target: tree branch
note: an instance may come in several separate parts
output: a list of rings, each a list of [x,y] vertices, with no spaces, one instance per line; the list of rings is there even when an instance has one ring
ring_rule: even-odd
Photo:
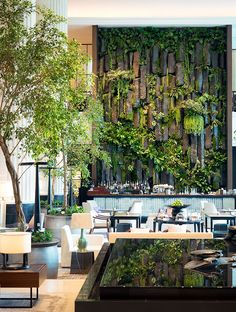
[[[24,170],[20,176],[19,175],[18,181],[20,181],[20,180],[26,171],[30,169],[32,167],[30,166],[34,166],[32,165],[34,164],[30,165]]]

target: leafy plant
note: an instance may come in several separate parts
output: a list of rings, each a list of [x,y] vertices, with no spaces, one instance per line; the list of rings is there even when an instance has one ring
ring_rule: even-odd
[[[83,207],[81,206],[74,205],[71,207],[66,207],[65,209],[55,208],[50,208],[52,209],[48,210],[48,214],[51,215],[59,215],[57,216],[61,215],[70,216],[74,213],[81,213],[85,212]]]
[[[206,111],[202,104],[198,101],[193,100],[189,99],[184,104],[185,115],[184,118],[184,128],[186,133],[189,134],[197,134],[197,135],[201,134],[204,128],[204,120],[203,116],[206,114]]]
[[[111,92],[112,95],[116,97],[117,102],[121,99],[126,99],[128,95],[128,92],[132,85],[133,84],[131,84],[134,78],[134,74],[132,70],[127,71],[118,69],[116,70],[112,70],[110,71],[106,74],[105,79],[109,85]]]
[[[172,205],[170,206],[183,206],[183,202],[182,201],[177,199],[178,200],[176,200],[170,204]]]
[[[52,241],[53,237],[53,235],[51,231],[46,229],[44,232],[32,232],[32,241],[33,243],[40,242],[48,242]]]
[[[66,216],[67,215],[72,215],[74,213],[84,213],[85,211],[83,207],[81,206],[74,205],[71,207],[67,207],[64,212]]]

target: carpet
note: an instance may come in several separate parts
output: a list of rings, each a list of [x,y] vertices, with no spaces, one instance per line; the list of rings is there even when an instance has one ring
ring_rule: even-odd
[[[0,308],[0,311],[3,312],[9,311],[14,312],[18,312],[22,311],[27,312],[25,311],[39,312],[43,312],[47,311],[54,312],[63,311],[68,311],[69,301],[66,297],[62,296],[52,295],[47,295],[41,294],[43,295],[39,295],[39,299],[38,300],[35,304],[32,309],[26,308]],[[8,307],[12,306],[12,300],[9,300],[8,304],[9,303]]]
[[[70,274],[70,268],[59,268],[58,271],[58,278],[56,279],[81,279],[85,280],[87,276],[86,274]]]

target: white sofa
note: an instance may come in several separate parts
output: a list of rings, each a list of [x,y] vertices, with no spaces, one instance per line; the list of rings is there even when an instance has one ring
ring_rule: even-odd
[[[72,234],[71,231],[70,227],[68,225],[64,225],[61,229],[61,266],[64,267],[70,267],[71,265],[71,253],[78,250],[77,245],[78,240],[80,236],[80,234]],[[103,235],[91,234],[87,234],[86,237],[88,243],[87,248],[90,251],[94,251],[94,257],[96,258],[104,242],[104,238]]]

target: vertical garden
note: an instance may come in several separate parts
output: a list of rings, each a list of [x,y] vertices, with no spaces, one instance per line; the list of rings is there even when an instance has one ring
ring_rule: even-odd
[[[107,169],[103,163],[98,164],[99,181],[106,182],[144,181],[152,177],[154,184],[167,183],[174,185],[179,192],[185,188],[196,188],[201,192],[206,192],[217,189],[226,184],[226,65],[226,28],[148,28],[98,28],[98,94],[103,104],[106,124],[103,133],[103,144],[111,156],[111,167]]]

